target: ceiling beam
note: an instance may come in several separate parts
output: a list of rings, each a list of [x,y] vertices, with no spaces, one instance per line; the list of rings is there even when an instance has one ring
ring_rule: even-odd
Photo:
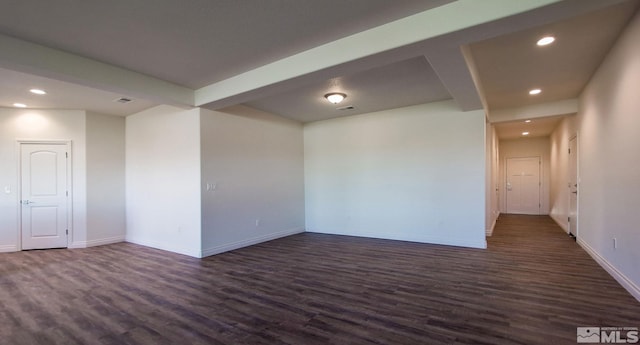
[[[58,50],[0,34],[0,67],[44,77],[73,83],[101,90],[120,94],[128,97],[143,98],[165,104],[181,107],[194,107],[194,90],[136,72]]]
[[[443,84],[459,107],[464,111],[483,109],[483,103],[476,86],[472,75],[462,51],[458,46],[439,49],[429,53],[425,56]]]
[[[502,0],[459,0],[454,2],[358,33],[317,47],[196,90],[195,95],[195,105],[216,109],[248,101],[257,97],[269,86],[276,86],[275,89],[283,89],[287,87],[277,85],[297,78],[384,52],[485,23],[559,2],[562,0],[532,0],[524,1]],[[466,99],[462,104],[468,104]]]
[[[489,119],[491,123],[496,123],[545,117],[574,114],[578,112],[579,102],[576,98],[531,105],[520,107],[491,110],[489,113]]]

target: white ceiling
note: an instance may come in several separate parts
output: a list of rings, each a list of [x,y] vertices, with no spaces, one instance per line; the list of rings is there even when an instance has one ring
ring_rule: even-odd
[[[4,4],[0,13],[0,32],[4,34],[125,68],[191,88],[198,88],[334,40],[419,12],[447,3],[452,0],[407,0],[399,1],[377,0],[191,0],[155,0],[61,1],[19,0]]]
[[[502,140],[506,140],[517,139],[527,137],[529,138],[534,137],[545,137],[551,135],[564,116],[552,116],[550,117],[538,118],[530,120],[532,122],[525,122],[525,120],[521,120],[497,123],[494,125],[498,136]],[[530,132],[526,136],[522,134],[524,132]]]
[[[470,47],[479,75],[483,92],[490,110],[516,107],[579,97],[578,96],[639,5],[640,1],[633,0],[565,20],[544,25],[471,44]],[[553,35],[557,39],[552,45],[540,47],[536,45],[537,39],[547,35]],[[541,88],[544,92],[534,97],[529,96],[528,89]]]
[[[113,101],[126,95],[89,88],[80,85],[0,68],[0,107],[11,107],[13,103],[23,103],[34,109],[83,109],[105,114],[123,116],[144,110],[154,105],[154,102],[144,99],[133,99],[130,103],[124,104]],[[32,88],[47,90],[47,95],[38,95],[28,92]]]
[[[401,1],[373,0],[245,0],[172,0],[54,1],[22,0],[4,4],[0,13],[0,106],[8,106],[21,100],[33,107],[80,109],[125,116],[159,104],[171,104],[184,107],[201,106],[213,109],[242,104],[304,122],[376,111],[451,98],[464,110],[481,109],[483,96],[490,110],[517,107],[576,97],[640,2],[636,0],[490,0],[411,0]],[[321,96],[330,91],[344,91],[349,97],[339,106],[354,105],[354,111],[338,111]],[[548,31],[558,35],[558,42],[543,53],[531,44],[531,40]],[[521,94],[533,84],[544,89],[543,94],[535,100]],[[46,88],[49,94],[43,97],[31,96],[27,90],[35,86]],[[120,96],[132,97],[135,101],[124,106],[111,101]]]
[[[397,62],[380,67],[307,85],[288,92],[245,103],[250,107],[276,114],[302,122],[309,122],[344,116],[348,116],[448,99],[452,98],[425,58],[423,56]],[[323,96],[330,92],[339,92],[348,95],[340,104],[335,105],[328,102]],[[343,110],[338,109],[352,105],[355,109]]]

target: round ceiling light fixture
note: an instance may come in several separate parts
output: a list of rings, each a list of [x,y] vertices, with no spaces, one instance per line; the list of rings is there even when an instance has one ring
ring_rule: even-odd
[[[529,91],[529,94],[532,95],[537,95],[541,93],[543,91],[540,89],[533,89]]]
[[[347,95],[343,93],[329,93],[324,95],[324,97],[330,102],[334,104],[337,104],[341,102],[347,97]]]
[[[46,93],[46,91],[39,89],[34,89],[36,88],[30,90],[30,92],[34,94],[41,95],[45,95]]]
[[[13,106],[19,108],[25,108],[28,106],[22,103],[13,103]]]
[[[554,42],[555,41],[555,37],[551,36],[546,36],[541,38],[537,41],[537,45],[540,46],[545,46],[550,44]]]

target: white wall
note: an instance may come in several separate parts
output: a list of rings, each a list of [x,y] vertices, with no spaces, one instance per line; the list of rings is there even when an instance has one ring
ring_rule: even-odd
[[[72,140],[72,187],[73,223],[70,229],[70,239],[69,243],[71,247],[84,243],[87,237],[86,200],[87,188],[86,183],[86,165],[85,112],[72,110],[41,110],[0,108],[0,160],[1,164],[0,169],[0,251],[12,251],[19,250],[18,241],[19,234],[18,223],[19,211],[18,207],[19,199],[18,173],[17,140]],[[11,194],[5,194],[5,187],[10,188]]]
[[[246,107],[238,106],[227,110],[223,113],[201,109],[202,167],[202,244],[203,256],[211,255],[249,245],[304,231],[304,169],[302,124]],[[207,191],[207,183],[214,187]]]
[[[485,115],[483,111],[461,112],[451,100],[356,116],[335,119],[308,124],[304,127],[305,157],[305,190],[307,231],[485,248]]]
[[[201,226],[200,180],[200,109],[184,110],[168,106],[160,106],[126,117],[126,241],[197,257],[201,254],[200,230]]]
[[[500,212],[506,213],[506,161],[509,158],[526,157],[540,157],[542,163],[541,176],[540,176],[542,184],[540,191],[540,197],[541,203],[540,214],[549,214],[550,172],[550,137],[537,137],[535,138],[527,138],[508,140],[500,140],[499,144],[500,160],[500,182],[499,186],[500,194]]]
[[[640,87],[640,15],[637,14],[618,40],[581,95],[578,117],[578,152],[579,190],[578,241],[611,273],[640,300],[640,215],[637,208],[640,203],[640,161],[638,153],[640,146],[640,98],[638,94]],[[613,247],[613,238],[617,238],[618,248]]]
[[[551,177],[550,196],[550,216],[562,227],[565,232],[569,233],[569,225],[568,221],[569,213],[569,172],[568,167],[569,159],[568,152],[570,139],[576,136],[575,121],[575,116],[570,116],[563,119],[558,125],[550,137],[550,173]]]
[[[116,116],[87,112],[86,117],[87,193],[87,246],[98,245],[124,241],[126,232],[125,215],[125,118]]]

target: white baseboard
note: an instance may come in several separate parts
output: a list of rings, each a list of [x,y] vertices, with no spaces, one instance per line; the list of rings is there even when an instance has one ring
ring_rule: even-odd
[[[632,281],[621,272],[603,257],[599,254],[590,246],[586,242],[579,238],[578,237],[577,242],[586,252],[618,282],[635,298],[640,302],[640,287]]]
[[[486,229],[486,237],[488,237],[492,236],[492,234],[496,225],[498,217],[495,217],[492,224],[489,229]]]
[[[175,253],[197,258],[201,258],[199,251],[194,251],[195,248],[181,248],[169,245],[162,243],[136,238],[126,237],[125,240],[127,242],[143,246],[162,250]]]
[[[110,244],[117,243],[126,241],[124,235],[117,236],[108,238],[99,239],[84,241],[75,241],[70,244],[68,248],[73,249],[90,247]]]
[[[471,248],[486,249],[487,247],[486,237],[482,237],[482,240],[478,241],[470,240],[466,238],[457,238],[433,236],[407,237],[402,235],[398,236],[394,234],[377,232],[363,233],[335,232],[328,232],[313,228],[308,228],[307,232],[336,235],[360,237],[381,239],[390,240],[412,242],[430,244],[453,246],[460,247]]]
[[[295,228],[273,233],[248,239],[243,240],[221,245],[205,249],[202,250],[201,257],[204,257],[214,255],[233,250],[280,238],[304,232],[306,230],[302,227],[297,227],[299,228]]]
[[[17,245],[0,245],[0,253],[5,252],[17,252],[18,250],[18,249]]]
[[[558,215],[551,214],[549,215],[567,234],[569,233],[569,229],[567,228],[567,224],[561,219],[560,219]]]

